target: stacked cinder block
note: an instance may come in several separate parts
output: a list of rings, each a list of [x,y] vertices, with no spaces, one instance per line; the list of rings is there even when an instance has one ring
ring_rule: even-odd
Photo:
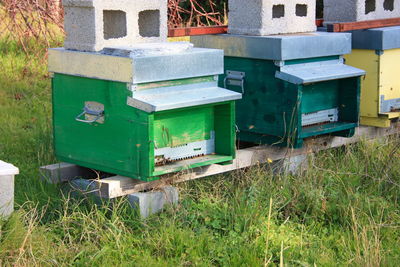
[[[389,18],[400,17],[400,1],[394,0],[324,0],[324,23],[345,22],[353,22],[371,20],[384,19]]]
[[[235,34],[254,35],[258,36],[290,33],[311,32],[316,31],[315,19],[316,13],[316,0],[296,0],[292,1],[278,0],[249,0],[245,1],[241,0],[229,0],[229,28],[228,32],[231,34]]]
[[[106,47],[125,46],[129,46],[135,43],[166,41],[167,35],[167,0],[137,0],[133,1],[127,0],[64,0],[63,3],[65,11],[65,30],[67,34],[64,46],[67,49],[83,51],[99,51]]]

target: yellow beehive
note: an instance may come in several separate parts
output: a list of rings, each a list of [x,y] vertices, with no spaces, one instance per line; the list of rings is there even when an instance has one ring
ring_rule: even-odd
[[[360,124],[379,127],[390,127],[392,119],[400,118],[400,27],[385,27],[387,28],[372,29],[353,32],[353,49],[352,54],[346,56],[346,63],[355,67],[363,69],[367,72],[366,76],[362,79],[361,88],[361,98],[360,113],[361,115]]]

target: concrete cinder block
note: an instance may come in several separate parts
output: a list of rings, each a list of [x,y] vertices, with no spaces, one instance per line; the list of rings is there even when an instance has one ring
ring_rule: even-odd
[[[107,199],[101,197],[99,193],[99,190],[96,183],[94,181],[86,179],[75,179],[64,185],[63,189],[66,192],[70,193],[71,197],[77,199],[83,198],[82,197],[91,199],[94,203],[98,205],[102,205],[104,200],[106,200]]]
[[[178,204],[179,198],[179,193],[176,187],[169,186],[163,188],[158,191],[134,193],[126,196],[130,206],[137,211],[142,218],[146,218],[153,214],[161,212],[166,206]],[[72,198],[82,198],[80,197],[90,198],[95,204],[100,205],[104,204],[104,201],[114,201],[115,198],[111,199],[105,198],[101,196],[100,191],[96,183],[92,180],[80,179],[76,179],[69,182],[64,189],[71,194]]]
[[[128,200],[131,206],[137,209],[140,214],[141,218],[146,218],[151,215],[159,212],[163,210],[166,205],[170,205],[177,204],[179,199],[178,188],[169,186],[171,187],[166,187],[159,191],[142,193],[136,193],[128,195]]]
[[[316,0],[310,0],[249,0],[244,4],[243,0],[229,0],[229,27],[228,32],[232,34],[238,34],[264,36],[265,35],[280,34],[306,32],[312,32],[316,31],[315,19],[316,17]]]
[[[294,175],[300,174],[306,170],[309,166],[309,162],[308,155],[299,155],[297,156],[289,157],[272,163],[272,170],[276,173],[287,175],[289,174]]]
[[[64,0],[63,3],[65,12],[64,25],[66,36],[64,47],[71,50],[88,51],[99,51],[106,47],[130,46],[136,43],[155,42],[161,42],[166,41],[168,29],[167,26],[167,0],[137,0],[133,3],[129,0]]]
[[[96,178],[96,173],[90,169],[68,163],[62,162],[54,164],[40,167],[39,171],[41,175],[41,179],[49,183],[53,184],[57,184],[70,181],[78,177],[87,178]]]
[[[19,169],[11,164],[4,162],[0,160],[0,217],[7,217],[13,212],[14,208],[14,176],[19,174]]]
[[[400,17],[400,1],[394,0],[324,0],[324,23],[328,24],[338,22],[353,22],[371,20],[384,19],[391,18]]]

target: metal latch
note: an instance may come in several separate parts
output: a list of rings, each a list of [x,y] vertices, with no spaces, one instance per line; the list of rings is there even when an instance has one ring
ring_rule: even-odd
[[[92,123],[96,122],[101,124],[104,123],[104,105],[100,103],[94,102],[85,102],[85,106],[82,113],[79,114],[75,119],[76,121],[81,122],[88,123]],[[81,119],[82,116],[86,117],[85,118]]]
[[[385,100],[385,95],[381,95],[380,112],[381,113],[387,113],[399,110],[400,108],[400,98],[395,99],[391,99]]]
[[[227,86],[230,85],[237,86],[241,87],[242,94],[246,93],[245,92],[244,83],[245,76],[245,72],[235,71],[227,70],[226,72],[226,76],[224,80],[224,86],[227,90],[228,89]]]

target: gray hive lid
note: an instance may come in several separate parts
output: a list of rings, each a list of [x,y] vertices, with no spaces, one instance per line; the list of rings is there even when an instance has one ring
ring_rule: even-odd
[[[50,72],[90,78],[137,84],[209,76],[223,74],[223,51],[214,49],[193,48],[193,44],[186,43],[164,43],[136,45],[133,47],[119,47],[107,48],[100,52],[85,52],[69,50],[62,48],[49,49],[49,57],[48,64]]]
[[[352,45],[354,49],[363,49],[380,50],[384,50],[400,48],[400,26],[395,26],[393,27],[388,27],[371,29],[352,31]]]
[[[351,33],[337,33],[315,32],[313,33],[288,34],[282,35],[258,36],[252,36],[229,34],[216,35],[194,36],[190,38],[196,47],[222,49],[225,51],[225,56],[248,58],[272,60],[290,60],[330,56],[342,55],[351,53]]]

